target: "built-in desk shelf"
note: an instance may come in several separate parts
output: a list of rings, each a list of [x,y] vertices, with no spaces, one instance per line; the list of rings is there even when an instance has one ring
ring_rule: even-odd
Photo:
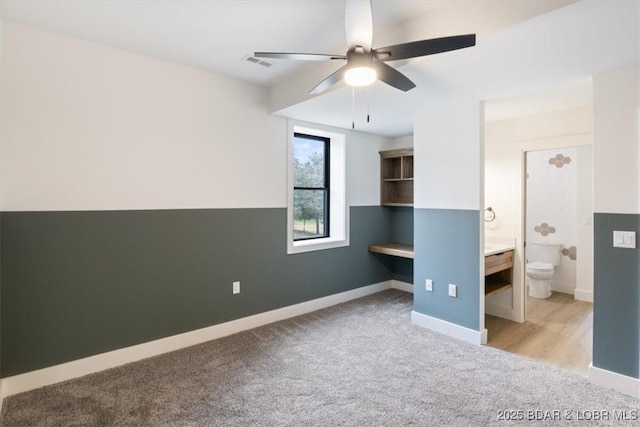
[[[397,243],[384,243],[380,244],[370,245],[368,247],[369,252],[378,253],[393,256],[412,259],[414,258],[414,249],[412,245],[401,244]]]
[[[504,252],[485,256],[485,296],[492,296],[512,288],[514,250],[509,250]],[[405,258],[414,259],[414,247],[411,245],[396,243],[382,243],[368,246],[369,252],[376,253]]]

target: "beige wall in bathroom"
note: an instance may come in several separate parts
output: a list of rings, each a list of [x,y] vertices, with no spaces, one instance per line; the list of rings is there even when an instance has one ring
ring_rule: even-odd
[[[593,116],[591,106],[485,123],[485,206],[491,206],[496,213],[496,220],[490,223],[485,223],[485,236],[516,237],[516,251],[514,271],[514,292],[505,292],[486,300],[486,313],[496,312],[504,316],[510,311],[512,320],[524,321],[524,244],[523,223],[524,155],[526,151],[578,146],[592,144],[593,138],[592,128]],[[592,256],[587,255],[592,251],[593,239],[586,237],[592,235],[592,225],[580,221],[578,234],[582,236],[585,248],[580,248],[577,266],[579,279],[577,297],[587,300],[592,297],[593,288],[592,273]]]

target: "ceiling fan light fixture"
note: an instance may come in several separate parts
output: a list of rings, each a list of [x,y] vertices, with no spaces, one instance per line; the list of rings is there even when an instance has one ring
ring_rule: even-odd
[[[344,78],[346,83],[351,86],[357,87],[361,87],[370,85],[376,81],[377,77],[377,73],[375,69],[371,67],[365,66],[360,66],[349,68],[345,73]]]
[[[371,5],[372,0],[346,0],[345,11],[345,27],[348,49],[346,55],[321,54],[313,53],[259,52],[253,53],[256,58],[292,59],[298,60],[319,61],[346,60],[347,64],[332,73],[314,87],[309,93],[313,95],[318,95],[343,80],[350,86],[367,86],[378,80],[396,89],[406,92],[416,87],[415,83],[399,71],[385,62],[421,57],[475,46],[476,34],[469,34],[414,41],[373,49],[371,44],[373,32],[373,25]]]

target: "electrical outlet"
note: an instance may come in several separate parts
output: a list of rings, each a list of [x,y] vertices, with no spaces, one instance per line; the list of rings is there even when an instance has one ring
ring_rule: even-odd
[[[453,284],[449,284],[448,295],[455,298],[457,297],[457,285]]]
[[[432,292],[433,290],[433,280],[431,279],[426,279],[425,282],[426,291]]]
[[[240,292],[240,282],[238,281],[234,282],[233,283],[233,294],[239,294]]]

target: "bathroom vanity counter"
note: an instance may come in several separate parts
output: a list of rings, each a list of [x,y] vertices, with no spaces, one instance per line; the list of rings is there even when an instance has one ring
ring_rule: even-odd
[[[512,244],[506,243],[485,243],[484,249],[484,253],[485,257],[509,251],[513,251],[516,247]]]

